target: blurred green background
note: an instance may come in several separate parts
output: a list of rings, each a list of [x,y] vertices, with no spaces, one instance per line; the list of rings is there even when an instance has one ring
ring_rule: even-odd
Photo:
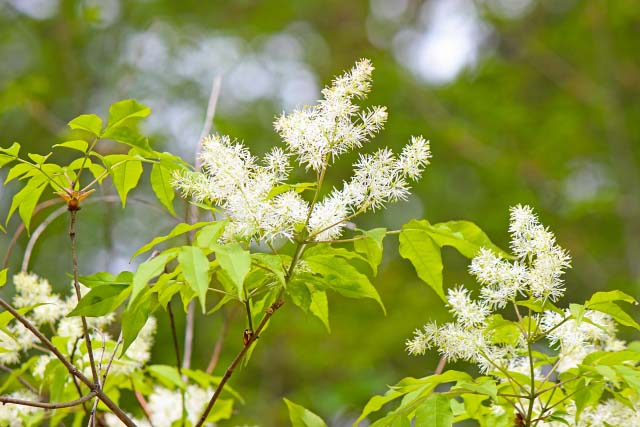
[[[563,301],[582,301],[595,290],[620,288],[637,297],[640,269],[640,4],[637,0],[595,1],[561,0],[414,0],[246,1],[2,0],[0,4],[0,146],[18,141],[34,152],[45,153],[66,135],[65,123],[80,113],[105,115],[111,102],[132,97],[150,106],[153,112],[142,128],[154,145],[192,160],[213,78],[222,75],[222,89],[213,130],[239,138],[259,154],[280,141],[271,126],[276,115],[318,99],[320,88],[362,56],[372,59],[375,69],[373,94],[365,104],[387,105],[391,116],[385,130],[366,151],[389,145],[398,151],[413,133],[430,138],[435,159],[409,201],[361,219],[357,226],[396,228],[413,217],[439,221],[464,218],[478,223],[501,247],[507,247],[508,206],[530,203],[573,256],[573,269],[567,274],[568,294]],[[409,263],[397,257],[397,238],[388,236],[384,262],[375,281],[389,312],[386,318],[373,303],[337,298],[331,299],[332,334],[290,304],[276,316],[260,342],[249,366],[237,372],[231,382],[248,401],[228,425],[286,426],[285,396],[323,416],[333,426],[349,425],[369,397],[405,376],[424,376],[434,371],[436,356],[417,358],[405,354],[404,340],[429,319],[447,319],[447,314],[435,294],[417,279]],[[171,217],[146,205],[130,203],[124,212],[116,205],[92,205],[83,209],[79,226],[81,273],[133,269],[127,259],[138,246],[173,226]],[[65,218],[54,222],[36,247],[31,266],[62,290],[70,267]],[[205,368],[227,312],[198,322],[194,367]],[[467,261],[452,251],[445,254],[445,284],[473,283],[466,271]],[[217,371],[219,375],[241,345],[242,325],[238,314],[232,323]],[[159,313],[159,337],[153,356],[157,362],[173,363],[166,314]],[[354,156],[342,158],[330,177],[336,185],[348,176]],[[18,271],[27,238],[22,236],[9,261],[13,272]],[[16,185],[0,189],[0,210],[6,213]],[[0,236],[0,254],[4,256],[11,234],[19,225],[14,217],[7,235]],[[154,200],[144,186],[135,192],[137,198]]]

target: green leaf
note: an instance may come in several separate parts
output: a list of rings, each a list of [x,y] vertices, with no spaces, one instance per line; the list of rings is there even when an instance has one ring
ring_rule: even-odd
[[[61,147],[62,148],[67,148],[85,153],[88,149],[88,144],[86,141],[82,140],[69,140],[71,141],[66,141],[59,144],[57,144],[53,145],[53,148]]]
[[[640,353],[629,350],[623,350],[618,352],[598,351],[592,352],[586,356],[582,362],[582,365],[587,366],[595,366],[600,365],[611,366],[630,361],[636,362],[640,361]]]
[[[474,382],[464,381],[458,382],[455,386],[450,389],[453,391],[468,391],[485,395],[492,397],[494,400],[497,399],[497,385],[493,379],[489,379],[482,382]]]
[[[215,248],[216,257],[221,267],[236,287],[237,295],[240,300],[244,301],[244,280],[251,268],[251,257],[249,251],[245,250],[237,243],[226,244]]]
[[[605,302],[601,303],[587,303],[586,307],[592,310],[595,310],[609,315],[617,322],[623,325],[632,327],[636,329],[640,330],[640,325],[628,314],[614,302]]]
[[[126,127],[116,127],[112,128],[107,128],[102,136],[105,139],[110,139],[127,145],[133,148],[141,149],[144,152],[151,153],[152,150],[149,144],[148,138],[140,134],[134,129]]]
[[[92,289],[85,295],[82,298],[78,304],[67,316],[80,316],[95,317],[107,315],[113,312],[124,302],[131,292],[131,287],[127,285],[115,284],[109,284],[98,286]]]
[[[346,259],[335,257],[331,255],[314,255],[303,259],[313,272],[322,276],[324,284],[329,288],[349,298],[371,298],[378,302],[384,313],[386,314],[386,310],[375,287],[372,285],[367,276],[361,273],[352,265]]]
[[[377,275],[377,269],[382,259],[383,247],[383,240],[386,235],[386,228],[377,228],[367,231],[363,231],[364,238],[359,240],[354,241],[354,247],[355,251],[364,255],[368,261],[374,274]]]
[[[174,251],[169,252],[164,252],[153,258],[142,263],[134,274],[132,282],[132,291],[129,306],[130,307],[140,292],[145,289],[149,281],[163,272],[165,266],[170,260],[174,259],[178,254]]]
[[[511,256],[495,245],[491,241],[481,228],[472,222],[460,220],[456,221],[451,221],[430,225],[427,220],[417,221],[413,220],[407,224],[409,228],[418,223],[427,230],[432,238],[440,247],[445,246],[449,246],[453,247],[466,257],[471,259],[477,255],[481,248],[491,249],[495,253],[504,257],[511,258]]]
[[[68,126],[72,129],[76,130],[78,129],[83,130],[89,132],[98,138],[100,136],[102,129],[102,119],[96,115],[92,114],[87,114],[85,115],[81,115],[75,118],[68,123]]]
[[[36,163],[36,164],[41,165],[45,163],[47,159],[51,156],[52,153],[48,153],[48,154],[44,156],[39,154],[33,153],[28,153],[28,157]]]
[[[196,245],[204,249],[214,249],[217,245],[217,240],[221,237],[225,227],[227,225],[227,221],[223,220],[212,223],[209,223],[210,225],[205,226],[195,234],[195,241]]]
[[[18,156],[20,148],[20,144],[15,142],[8,148],[0,148],[0,168],[11,162],[16,160]],[[10,181],[8,178],[6,182]]]
[[[158,236],[153,239],[148,243],[144,245],[140,248],[132,255],[130,260],[132,260],[141,254],[151,249],[157,245],[172,238],[183,234],[188,232],[205,226],[211,224],[211,222],[201,222],[194,224],[180,223],[171,230],[169,234],[162,236]]]
[[[434,375],[418,379],[410,377],[404,378],[400,382],[393,386],[383,395],[373,396],[367,403],[361,414],[354,424],[356,425],[370,414],[379,410],[386,404],[409,393],[419,390],[428,391],[432,390],[439,384],[456,381],[471,381],[471,376],[464,372],[449,370],[439,375]]]
[[[19,163],[11,168],[8,173],[4,183],[6,184],[14,179],[19,178],[36,168],[29,163]]]
[[[203,313],[206,312],[206,295],[209,284],[209,261],[206,255],[201,248],[194,246],[182,246],[178,254],[178,261],[182,267],[185,280],[190,287],[197,293],[200,300]]]
[[[79,276],[79,282],[88,287],[92,288],[103,285],[112,284],[130,284],[133,279],[133,273],[128,271],[124,271],[115,276],[111,273],[105,272],[98,272],[92,275],[88,276]]]
[[[176,214],[173,205],[175,194],[174,190],[171,184],[172,177],[169,169],[165,168],[160,164],[153,164],[151,171],[150,179],[152,188],[158,199],[169,211],[174,217]]]
[[[328,306],[327,296],[325,291],[317,288],[316,284],[321,283],[322,278],[313,275],[308,273],[293,275],[293,277],[286,288],[286,293],[291,297],[292,301],[306,313],[310,312],[321,320],[328,332],[331,332],[330,328]],[[319,285],[324,287],[324,284]]]
[[[6,268],[2,270],[0,270],[0,287],[4,286],[6,284],[7,278],[7,273],[8,269]]]
[[[570,304],[569,306],[571,315],[572,315],[577,323],[583,322],[582,321],[582,320],[586,311],[585,306],[578,304]]]
[[[38,175],[37,177],[31,178],[25,186],[13,196],[12,202],[7,216],[6,223],[8,223],[13,214],[19,207],[23,202],[26,198],[30,197],[31,193],[37,189],[38,187],[46,185],[46,180],[43,175]]]
[[[501,315],[495,314],[497,315],[492,315],[487,318],[487,325],[484,331],[489,334],[491,342],[495,344],[506,344],[515,345],[519,340],[522,332],[516,323],[505,319]]]
[[[10,156],[14,158],[18,157],[18,156],[21,146],[18,142],[13,142],[13,143],[10,147],[6,148],[1,148],[0,146],[0,153],[3,153]]]
[[[579,382],[576,387],[573,397],[576,407],[575,422],[578,423],[582,411],[587,407],[595,404],[599,401],[604,389],[604,384],[595,382],[589,383],[584,378],[579,380]]]
[[[437,294],[442,300],[446,300],[443,289],[443,267],[440,249],[432,239],[427,231],[420,229],[404,228],[408,225],[405,225],[400,233],[399,238],[400,243],[399,252],[402,257],[409,260],[413,265],[420,279],[427,283]]]
[[[32,218],[32,214],[44,190],[47,186],[46,183],[31,190],[25,197],[22,201],[19,207],[19,214],[28,232],[30,229],[30,225]]]
[[[311,291],[311,302],[309,306],[310,312],[320,319],[325,326],[328,332],[331,332],[329,317],[328,301],[327,296],[325,291],[321,291],[313,289]]]
[[[453,425],[453,415],[449,401],[447,397],[439,394],[435,394],[428,397],[416,410],[415,426],[434,427],[449,427]]]
[[[277,255],[262,253],[255,253],[251,255],[252,263],[260,267],[265,270],[269,271],[277,280],[280,284],[285,285],[285,271],[283,255]]]
[[[147,367],[147,369],[151,375],[155,377],[166,386],[177,387],[183,389],[187,386],[182,379],[176,367],[171,366],[167,365],[151,365]]]
[[[284,399],[289,411],[289,416],[293,427],[327,427],[326,423],[317,415],[302,406],[296,404],[285,398]]]
[[[585,304],[586,308],[591,308],[592,305],[602,303],[618,301],[622,301],[633,304],[637,304],[637,301],[631,296],[623,292],[618,290],[603,292],[596,292]]]
[[[622,378],[636,393],[640,393],[640,372],[637,368],[633,368],[628,366],[615,366],[614,369],[619,373]]]
[[[145,288],[145,293],[140,295],[140,297],[128,308],[124,311],[121,322],[122,326],[123,346],[120,355],[124,355],[126,351],[136,338],[146,323],[150,315],[155,311],[158,306],[158,303],[156,295]]]
[[[314,189],[318,185],[314,182],[310,183],[300,182],[302,183],[288,184],[281,184],[277,186],[273,187],[267,196],[268,199],[271,199],[275,197],[288,191],[293,190],[297,192],[297,193],[301,193],[307,190]]]
[[[145,106],[132,99],[117,102],[112,104],[109,110],[109,117],[107,125],[107,129],[127,125],[130,121],[146,117],[150,114],[151,110]]]
[[[108,164],[111,177],[114,185],[122,202],[122,207],[125,208],[127,194],[134,188],[135,188],[142,174],[143,170],[141,161],[136,159],[129,155],[122,155],[117,154],[113,155],[105,156],[104,160]]]

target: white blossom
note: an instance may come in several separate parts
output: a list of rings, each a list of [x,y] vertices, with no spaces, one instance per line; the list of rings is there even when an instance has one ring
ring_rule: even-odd
[[[148,399],[149,411],[151,415],[151,421],[154,427],[171,427],[175,421],[180,420],[182,416],[181,393],[178,389],[172,390],[157,386]],[[188,385],[185,391],[185,397],[187,420],[194,426],[203,412],[213,392],[210,388],[204,389],[194,385]],[[210,427],[215,424],[209,422],[203,425]]]
[[[4,427],[22,427],[27,424],[22,422],[31,417],[39,411],[42,411],[42,409],[30,406],[7,404],[2,404],[0,407],[0,424]],[[18,391],[9,394],[9,397],[18,399],[34,401],[38,400],[38,396],[28,391]]]
[[[361,113],[353,102],[354,98],[365,98],[371,87],[371,76],[373,69],[370,60],[362,59],[350,71],[334,79],[333,84],[322,91],[324,98],[315,106],[303,108],[288,115],[283,114],[275,122],[275,128],[287,145],[288,150],[297,156],[300,163],[318,172],[340,155],[355,148],[359,148],[382,129],[387,119],[386,107],[373,107]]]

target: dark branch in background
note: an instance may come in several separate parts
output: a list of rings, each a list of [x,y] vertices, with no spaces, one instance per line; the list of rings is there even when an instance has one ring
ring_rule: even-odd
[[[177,369],[180,376],[182,376],[182,367],[181,369],[182,364],[179,347],[177,334],[174,315],[171,305],[171,302],[167,302],[167,311],[169,315],[171,331],[172,335],[174,350],[176,358],[177,364]]]
[[[35,394],[39,394],[39,391],[33,386],[25,379],[21,376],[17,374],[16,379],[30,391]],[[1,370],[10,374],[14,372],[14,370],[4,365],[0,365],[0,370]]]
[[[259,337],[259,335],[273,314],[284,304],[284,300],[282,296],[266,310],[265,314],[260,323],[254,332],[249,338],[243,347],[228,367],[225,372],[220,382],[216,388],[212,396],[199,420],[194,427],[202,427],[224,387],[236,368],[252,345]]]
[[[206,369],[206,374],[212,374],[216,367],[218,362],[228,329],[228,327],[232,314],[227,314],[225,311],[225,315],[223,319],[223,323],[220,332],[216,341],[214,347],[209,363]]]
[[[134,383],[132,378],[131,381],[131,389],[135,395],[136,401],[140,407],[142,411],[150,426],[153,427],[153,423],[152,423],[149,409],[148,404],[145,399],[143,394],[136,390]]]
[[[2,298],[0,298],[0,306],[12,314],[12,316],[22,324],[33,334],[38,338],[45,348],[58,358],[68,371],[72,375],[76,377],[90,389],[127,427],[137,427],[133,422],[121,408],[107,396],[97,384],[93,382],[83,374],[54,346],[52,342],[29,321],[26,317],[21,314]]]
[[[74,342],[74,343],[70,356],[70,363],[73,364],[76,351],[77,351],[77,347],[79,342],[82,337],[77,337]],[[72,380],[74,384],[79,396],[82,397],[83,395],[82,391],[78,382],[78,379],[74,376],[72,376]],[[89,409],[87,407],[85,402],[82,402],[83,409],[84,409],[87,414],[89,413]]]

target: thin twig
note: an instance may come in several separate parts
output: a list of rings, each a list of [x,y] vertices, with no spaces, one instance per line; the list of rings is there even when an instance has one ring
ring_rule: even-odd
[[[264,316],[255,331],[250,336],[246,343],[228,367],[220,381],[199,420],[195,425],[195,427],[202,427],[224,387],[236,368],[252,345],[259,337],[260,334],[271,317],[284,303],[284,299],[280,298],[270,306],[266,311]]]
[[[182,364],[179,347],[178,343],[178,339],[176,329],[175,320],[170,300],[167,304],[167,311],[169,315],[170,324],[175,354],[177,363],[177,369],[180,376],[182,376],[182,367],[181,369]]]
[[[75,352],[76,354],[78,344],[82,337],[76,337],[74,344],[72,348],[69,359],[71,364],[75,363],[74,362]],[[83,393],[78,382],[78,379],[74,376],[72,376],[72,380],[74,384],[79,396],[82,397]],[[89,410],[87,407],[85,402],[82,403],[83,408],[87,414],[89,414]],[[42,350],[47,351],[47,348]]]
[[[146,401],[142,393],[135,389],[135,385],[132,378],[131,381],[131,388],[134,393],[136,400],[142,411],[150,426],[153,427],[153,423],[152,423],[150,411],[148,407],[148,403]]]
[[[56,402],[50,403],[26,400],[22,399],[13,398],[8,396],[0,396],[0,401],[3,405],[8,403],[11,404],[49,409],[67,408],[79,405],[95,397],[96,393],[93,391],[84,396],[78,399],[72,401],[62,402]]]
[[[16,379],[30,391],[35,394],[39,394],[39,391],[33,386],[23,377],[17,374]],[[10,374],[14,372],[14,370],[4,365],[0,365],[0,370],[1,370]]]
[[[77,217],[77,210],[70,210],[70,219],[69,234],[71,242],[71,249],[73,273],[73,283],[78,303],[82,297],[79,282],[79,271],[77,255],[75,226]],[[99,380],[93,353],[92,345],[87,322],[85,316],[80,316],[82,324],[86,347],[89,358],[92,375],[94,382],[98,388],[100,387]]]
[[[122,342],[122,334],[121,332],[117,341],[113,352],[110,357],[106,368],[103,374],[102,379],[102,386],[104,389],[104,385],[116,354],[119,347]]]
[[[196,150],[195,161],[195,170],[199,171],[202,164],[201,156],[202,140],[210,133],[220,93],[221,83],[221,77],[217,76],[213,79],[205,119]],[[185,324],[184,353],[182,364],[182,368],[186,369],[190,369],[193,347],[193,342],[195,322],[195,304],[192,300],[188,306]],[[190,205],[190,221],[192,224],[198,222],[199,211],[196,205]]]
[[[435,371],[434,374],[434,375],[438,375],[442,374],[446,366],[447,362],[447,358],[446,356],[442,356],[439,361]]]
[[[223,319],[223,323],[219,334],[217,339],[208,365],[206,369],[206,374],[212,374],[216,367],[218,362],[228,329],[230,315],[225,315]]]
[[[42,344],[61,361],[70,374],[76,377],[88,387],[127,427],[137,427],[122,409],[114,402],[93,382],[78,370],[43,333],[28,320],[25,316],[21,314],[6,301],[0,297],[0,306],[9,312],[17,320],[35,336],[39,339]]]

